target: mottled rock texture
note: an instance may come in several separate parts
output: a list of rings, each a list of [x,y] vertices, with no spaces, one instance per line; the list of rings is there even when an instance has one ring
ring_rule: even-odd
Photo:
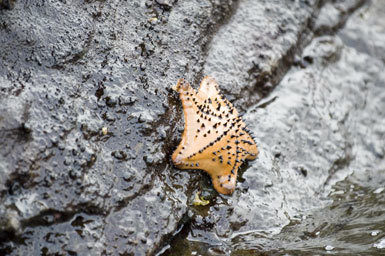
[[[384,35],[366,28],[375,29],[375,18],[349,24],[353,10],[367,8],[378,16],[383,5],[380,1],[367,5],[362,1],[255,1],[249,0],[193,1],[102,1],[18,0],[12,10],[0,9],[0,254],[19,255],[150,255],[160,251],[183,226],[189,241],[197,241],[197,248],[213,249],[212,253],[277,247],[266,240],[266,246],[250,243],[256,237],[280,233],[283,227],[309,215],[309,211],[328,204],[329,195],[337,182],[346,178],[362,180],[367,176],[358,171],[366,167],[373,180],[380,182],[379,170],[383,171],[384,141],[383,87]],[[225,94],[245,114],[245,120],[252,128],[261,149],[260,158],[244,167],[235,192],[231,197],[221,196],[211,189],[208,176],[199,171],[181,171],[172,167],[170,156],[177,145],[183,128],[182,109],[176,93],[170,89],[181,76],[197,85],[205,74],[215,76]],[[210,200],[210,205],[201,208],[190,205],[195,193],[202,190]],[[376,186],[371,183],[357,182],[366,188]],[[338,31],[347,22],[343,32]],[[367,32],[366,38],[358,37]]]

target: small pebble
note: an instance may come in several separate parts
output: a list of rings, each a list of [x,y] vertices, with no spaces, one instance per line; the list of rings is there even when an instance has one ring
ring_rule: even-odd
[[[154,23],[155,23],[159,20],[155,17],[151,17],[149,20],[149,22]]]
[[[107,127],[103,127],[102,129],[102,133],[104,136],[107,135],[108,131]]]
[[[372,231],[371,234],[371,236],[377,236],[379,233],[379,231]]]
[[[327,245],[325,248],[326,251],[330,251],[334,249],[334,247],[330,245]]]

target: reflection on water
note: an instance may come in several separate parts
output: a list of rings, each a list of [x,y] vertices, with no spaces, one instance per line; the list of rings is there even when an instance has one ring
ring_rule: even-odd
[[[207,255],[207,251],[212,255],[222,255],[226,254],[237,255],[266,255],[306,255],[323,254],[327,252],[331,255],[349,255],[353,252],[374,255],[383,255],[385,246],[385,187],[371,188],[361,186],[347,180],[338,183],[333,187],[333,191],[330,196],[333,202],[330,206],[316,211],[300,220],[294,220],[277,235],[272,235],[259,231],[252,231],[242,234],[233,234],[231,238],[219,241],[217,237],[211,233],[211,238],[203,231],[195,230],[189,226],[185,227],[175,239],[171,245],[173,249],[163,255],[173,255],[173,252],[183,252],[183,255]]]

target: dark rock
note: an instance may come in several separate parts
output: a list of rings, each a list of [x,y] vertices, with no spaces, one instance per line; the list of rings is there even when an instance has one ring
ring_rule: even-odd
[[[199,217],[192,218],[193,226],[181,232],[184,238],[175,236],[169,255],[177,253],[181,245],[197,254],[202,254],[209,249],[215,248],[220,251],[231,248],[234,255],[260,254],[297,255],[324,254],[327,245],[349,254],[376,254],[372,246],[382,243],[381,237],[369,237],[366,230],[382,230],[385,219],[384,210],[383,189],[385,178],[384,146],[379,146],[385,135],[385,85],[383,49],[385,40],[384,25],[380,18],[385,7],[383,2],[375,1],[352,15],[338,35],[324,35],[313,38],[304,49],[300,58],[307,61],[307,66],[292,66],[280,82],[262,103],[255,104],[247,109],[244,119],[254,133],[261,152],[258,158],[238,180],[238,188],[231,197],[223,197],[224,203],[219,200],[199,215],[210,215],[203,227]],[[219,77],[241,79],[235,74],[227,75],[226,67],[231,63],[243,62],[245,58],[232,55],[222,65],[218,61],[214,67],[205,67],[216,72]],[[225,48],[226,36],[219,33],[218,37],[222,39],[211,48],[207,56]],[[222,29],[224,33],[229,36],[226,26],[233,28],[232,21]],[[244,185],[243,179],[247,181],[247,191],[243,191]],[[242,8],[243,2],[238,8],[238,13]],[[244,56],[254,56],[250,53]]]
[[[9,254],[53,254],[61,252],[86,254],[107,252],[113,254],[116,250],[125,253],[147,254],[156,251],[165,238],[176,230],[185,211],[189,177],[187,172],[178,172],[170,168],[168,158],[179,135],[178,129],[184,125],[179,111],[175,114],[175,107],[181,107],[169,89],[178,77],[201,77],[191,71],[191,67],[202,65],[204,56],[203,45],[210,40],[209,29],[219,25],[231,13],[234,4],[231,0],[215,4],[195,2],[175,4],[175,1],[160,1],[156,4],[134,1],[110,3],[105,1],[86,1],[74,3],[63,1],[19,1],[13,12],[1,12],[0,19],[0,88],[1,113],[0,118],[0,203],[0,236],[7,238],[0,243],[0,251]],[[83,218],[84,226],[82,231],[72,226],[71,221]],[[112,225],[121,221],[124,225],[135,224],[133,232],[126,232],[126,227]],[[52,217],[48,225],[44,220],[48,211],[64,217]],[[13,239],[25,239],[24,245],[13,245]],[[195,17],[189,25],[184,22],[185,17]],[[31,244],[40,244],[32,250]],[[110,224],[106,226],[106,215]],[[8,236],[9,231],[16,236]]]
[[[9,10],[14,8],[16,1],[17,0],[0,0],[0,9],[5,8],[3,9],[7,9]]]
[[[19,0],[13,11],[0,11],[0,231],[0,254],[17,255],[63,254],[148,255],[158,252],[182,226],[186,236],[200,233],[202,242],[213,253],[229,253],[234,248],[251,248],[236,239],[249,239],[248,232],[255,229],[272,235],[291,221],[300,219],[312,208],[327,205],[323,200],[336,182],[346,177],[353,166],[358,170],[374,168],[373,164],[385,154],[380,142],[383,137],[383,114],[382,87],[384,79],[378,75],[384,64],[375,55],[367,56],[371,49],[365,40],[357,40],[354,28],[344,30],[340,36],[323,36],[313,40],[314,31],[336,31],[363,1],[336,1],[323,6],[317,1],[201,1],[45,1]],[[242,168],[239,179],[239,187],[232,197],[216,196],[205,174],[195,171],[181,171],[173,168],[169,158],[178,143],[183,126],[182,110],[177,96],[170,88],[180,77],[184,77],[196,86],[204,74],[215,76],[226,94],[236,106],[247,111],[244,117],[249,124],[261,149],[259,159]],[[188,202],[200,189],[211,204],[196,210]],[[373,128],[372,137],[360,140],[359,152],[369,160],[355,156],[355,138],[364,138],[364,131],[369,125]],[[331,8],[337,10],[330,23],[323,22],[328,12],[319,8]],[[383,58],[383,41],[381,37],[375,48]],[[362,52],[356,52],[347,46],[357,43]],[[376,172],[364,172],[376,181]],[[211,246],[226,243],[231,240],[229,247]],[[321,70],[331,72],[335,77],[326,76]],[[362,174],[355,179],[361,182],[366,176]],[[359,129],[354,128],[356,123],[363,126]],[[361,29],[368,27],[363,21]],[[365,95],[373,100],[370,104]]]

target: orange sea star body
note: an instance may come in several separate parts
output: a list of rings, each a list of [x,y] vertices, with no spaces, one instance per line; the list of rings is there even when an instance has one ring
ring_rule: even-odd
[[[257,147],[237,111],[233,106],[219,91],[218,85],[214,78],[206,77],[202,80],[198,93],[183,79],[179,79],[174,89],[178,92],[183,106],[185,122],[184,130],[182,140],[172,156],[173,163],[177,168],[184,169],[200,169],[205,171],[211,176],[214,187],[219,193],[226,194],[231,194],[235,188],[238,169],[245,160],[254,160],[258,153]]]

